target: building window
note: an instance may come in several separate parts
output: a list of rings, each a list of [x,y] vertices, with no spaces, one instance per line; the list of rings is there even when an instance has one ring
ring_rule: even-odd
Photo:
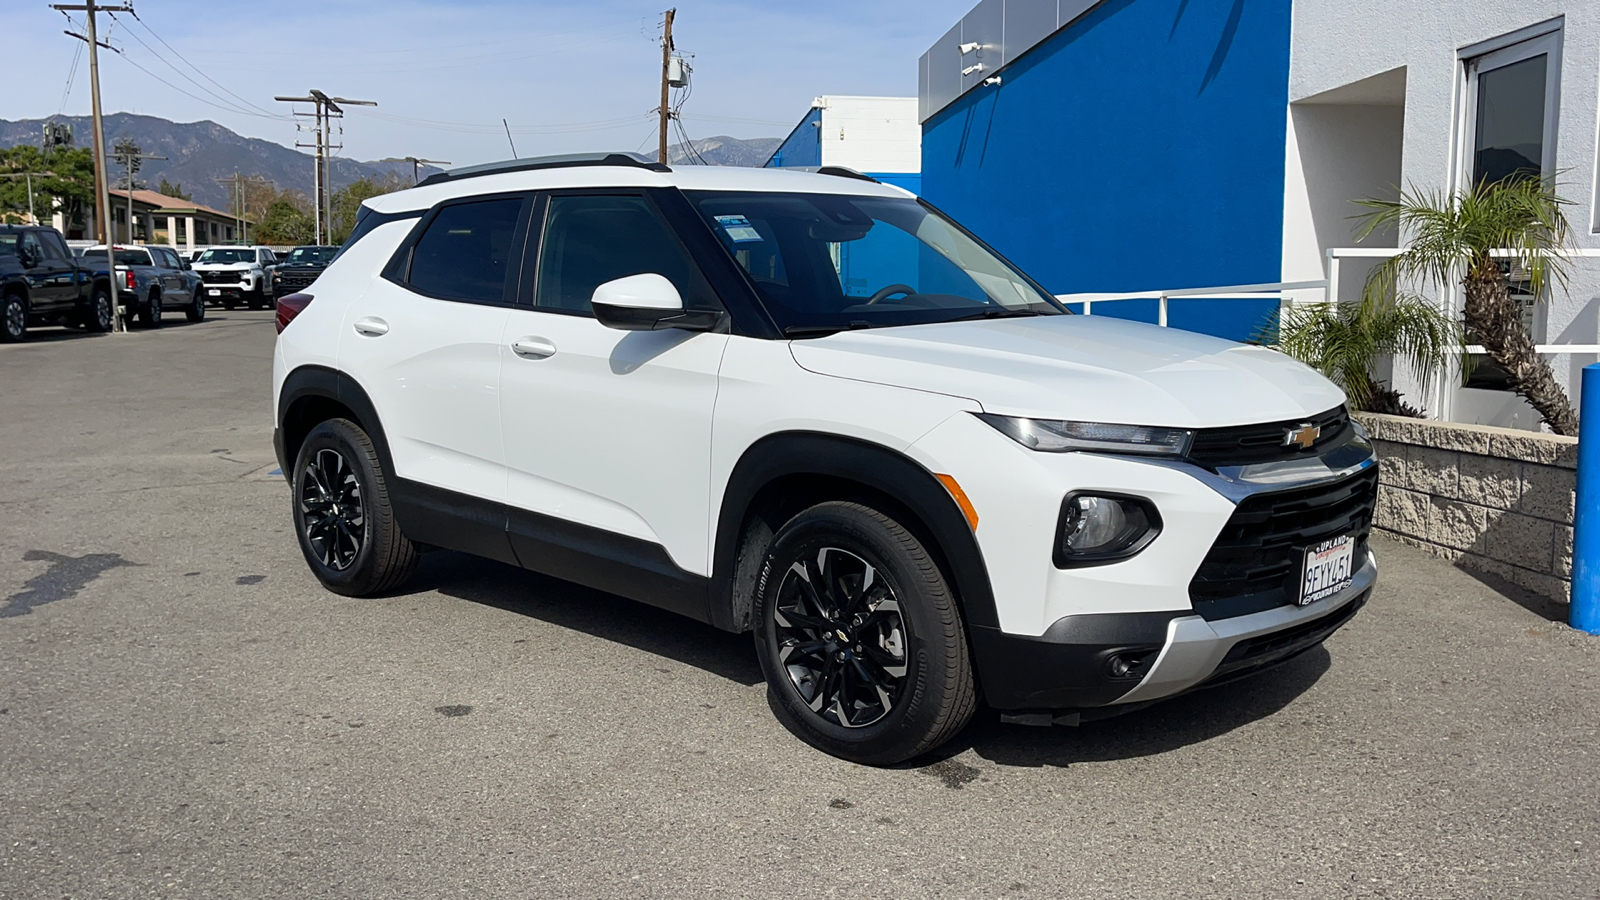
[[[1470,184],[1495,183],[1509,178],[1549,176],[1555,172],[1555,140],[1559,106],[1561,30],[1556,28],[1466,59],[1467,94],[1465,148],[1469,154],[1462,167]],[[1512,296],[1522,308],[1524,326],[1536,342],[1543,334],[1542,309],[1524,272],[1513,271],[1510,260],[1502,264],[1510,281]],[[1476,356],[1465,386],[1490,390],[1510,390],[1507,375],[1486,356]]]

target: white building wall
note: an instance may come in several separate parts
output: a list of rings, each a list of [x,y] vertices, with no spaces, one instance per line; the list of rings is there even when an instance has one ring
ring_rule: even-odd
[[[848,167],[862,172],[912,174],[921,172],[921,127],[918,121],[918,99],[914,97],[825,96],[818,99],[821,108],[820,131],[822,164]]]
[[[1382,129],[1376,119],[1344,109],[1330,113],[1318,108],[1328,102],[1359,108],[1365,81],[1369,99],[1391,102],[1393,83],[1377,77],[1400,70],[1403,74],[1403,115],[1399,141],[1398,184],[1427,190],[1465,186],[1461,112],[1465,80],[1460,50],[1562,16],[1561,72],[1555,159],[1562,195],[1575,202],[1568,211],[1578,247],[1600,247],[1596,210],[1597,111],[1600,107],[1600,3],[1593,0],[1294,0],[1291,46],[1284,252],[1285,280],[1322,277],[1321,249],[1331,245],[1315,223],[1327,220],[1327,202],[1319,210],[1315,197],[1331,198],[1338,189],[1317,165],[1307,165],[1307,153],[1327,153],[1330,140],[1355,154],[1345,189],[1361,186],[1386,165],[1361,149],[1353,133],[1338,134],[1338,123],[1356,131]],[[1600,259],[1575,262],[1570,292],[1556,292],[1545,311],[1544,343],[1600,343]],[[1517,398],[1492,392],[1455,390],[1451,384],[1443,396],[1424,396],[1424,404],[1457,420],[1534,427],[1531,412]],[[1580,367],[1596,360],[1593,355],[1551,357],[1552,366],[1575,395]],[[1397,386],[1416,399],[1423,389],[1397,372]],[[1310,150],[1307,131],[1317,131],[1321,150]]]

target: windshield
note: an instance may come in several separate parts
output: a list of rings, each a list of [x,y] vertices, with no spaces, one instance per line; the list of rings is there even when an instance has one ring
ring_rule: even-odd
[[[824,333],[845,329],[943,322],[969,318],[1063,314],[1067,312],[1048,294],[945,217],[912,198],[885,198],[841,195],[734,192],[689,192],[690,199],[736,261],[749,275],[780,328],[789,334]]]
[[[195,262],[199,263],[222,264],[245,263],[254,263],[256,258],[255,251],[251,249],[238,249],[223,248],[219,249],[209,249],[203,252]]]
[[[290,265],[324,265],[329,262],[337,251],[338,247],[299,247],[293,249],[289,254],[286,262]]]

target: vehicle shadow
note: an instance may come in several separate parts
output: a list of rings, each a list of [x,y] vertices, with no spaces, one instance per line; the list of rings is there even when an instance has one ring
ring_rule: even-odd
[[[999,765],[1020,767],[1069,766],[1075,763],[1114,761],[1156,755],[1210,740],[1278,713],[1315,684],[1331,668],[1331,655],[1319,645],[1267,672],[1213,688],[1200,690],[1118,716],[1072,726],[1038,727],[1003,724],[994,710],[983,710],[960,736],[928,757],[917,760],[913,767],[922,767],[970,750],[983,759]]]
[[[64,326],[30,326],[27,331],[25,339],[22,343],[50,343],[76,339],[95,338],[103,336],[101,333],[87,332],[79,328]]]
[[[436,590],[447,596],[504,610],[577,631],[699,668],[713,675],[750,687],[764,682],[749,634],[735,635],[685,617],[624,598],[485,559],[451,551],[435,551],[424,556],[418,570],[402,593]]]

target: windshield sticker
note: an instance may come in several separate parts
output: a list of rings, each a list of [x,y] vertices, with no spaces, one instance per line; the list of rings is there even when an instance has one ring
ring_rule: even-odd
[[[734,215],[714,216],[717,222],[729,239],[736,243],[755,242],[760,242],[764,240],[757,230],[751,225],[746,217]]]

